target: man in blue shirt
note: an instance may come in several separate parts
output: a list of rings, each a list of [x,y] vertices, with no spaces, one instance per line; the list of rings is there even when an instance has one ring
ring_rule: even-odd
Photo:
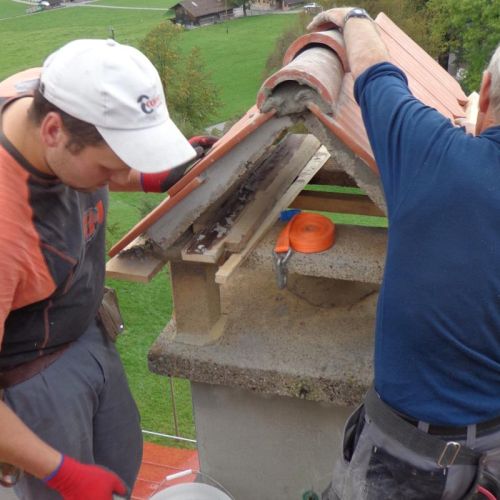
[[[478,123],[478,137],[468,134],[434,109],[427,107],[411,94],[405,74],[392,64],[375,24],[363,9],[341,8],[326,11],[315,18],[310,28],[332,23],[343,31],[350,68],[355,79],[355,93],[380,173],[388,207],[389,233],[385,273],[378,304],[375,345],[375,384],[364,406],[352,416],[346,427],[343,456],[335,471],[331,489],[325,498],[360,499],[424,499],[497,498],[500,474],[500,125],[500,46],[496,51],[483,77],[480,98],[480,111],[493,117],[494,125],[484,130]]]

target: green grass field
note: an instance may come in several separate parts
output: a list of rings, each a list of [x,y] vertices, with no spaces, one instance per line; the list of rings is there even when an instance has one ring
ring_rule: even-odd
[[[153,8],[161,8],[167,10],[172,6],[179,2],[175,0],[94,0],[93,4],[97,5],[116,6],[128,7]]]
[[[18,3],[11,0],[0,0],[0,19],[4,19],[9,18],[21,16],[26,14],[26,9],[28,6],[24,4]]]
[[[297,21],[296,15],[269,15],[234,19],[228,22],[185,32],[183,36],[181,50],[186,52],[196,45],[200,48],[207,68],[210,73],[215,84],[220,88],[223,104],[218,114],[213,118],[215,122],[226,120],[230,117],[239,116],[255,103],[257,93],[262,83],[262,75],[268,55],[272,52],[276,40],[283,31]]]
[[[2,49],[2,56],[0,64],[0,79],[4,78],[18,70],[41,65],[46,56],[61,45],[77,38],[110,38],[110,31],[112,27],[116,37],[119,41],[136,46],[148,31],[163,19],[162,13],[158,11],[148,11],[144,10],[136,11],[113,9],[102,9],[86,7],[70,7],[57,9],[19,18],[9,19],[1,22],[0,31],[0,45]]]

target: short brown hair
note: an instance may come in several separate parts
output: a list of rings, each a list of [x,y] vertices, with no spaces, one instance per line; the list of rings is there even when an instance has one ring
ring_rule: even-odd
[[[77,154],[87,146],[95,146],[104,143],[104,139],[94,125],[73,117],[48,101],[37,88],[34,93],[32,104],[29,109],[29,117],[35,124],[39,125],[45,116],[50,112],[55,112],[60,115],[64,129],[68,133],[70,138],[66,146],[70,153]]]

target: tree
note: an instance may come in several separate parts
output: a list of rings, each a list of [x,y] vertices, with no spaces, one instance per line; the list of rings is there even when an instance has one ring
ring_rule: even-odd
[[[179,57],[178,39],[182,28],[170,22],[163,21],[151,30],[142,41],[140,45],[141,50],[151,61],[158,71],[165,91],[169,82],[171,82],[175,73],[175,69],[179,62],[180,56]]]
[[[179,47],[179,37],[183,29],[171,23],[164,21],[149,32],[139,45],[143,52],[152,62],[158,71],[168,102],[168,106],[170,114],[178,126],[187,136],[198,132],[208,124],[208,120],[214,115],[220,103],[219,92],[211,80],[210,76],[205,70],[200,49],[194,48],[188,56],[182,56]]]
[[[218,91],[210,82],[208,73],[205,70],[199,47],[194,47],[184,63],[183,64],[183,70],[176,78],[173,83],[174,106],[172,115],[178,126],[190,136],[207,124],[207,118],[214,115],[219,105],[220,100]]]
[[[458,3],[454,0],[429,0],[427,7],[432,22],[430,33],[434,45],[438,47],[438,55],[446,61],[449,53],[456,55],[458,65],[466,71],[462,82],[467,91],[478,90],[482,74],[493,52],[500,40],[500,2],[496,0],[462,0]]]
[[[233,5],[238,7],[242,6],[243,8],[243,12],[244,16],[247,16],[247,8],[249,7],[250,1],[251,0],[232,0],[231,3]],[[225,0],[227,1],[229,0]]]
[[[364,8],[374,17],[380,12],[384,12],[416,42],[427,50],[429,50],[428,22],[427,13],[425,9],[426,0],[357,0],[356,5]],[[265,73],[266,77],[281,67],[284,54],[291,43],[297,38],[306,32],[306,27],[313,17],[311,14],[301,13],[298,22],[282,34],[277,40],[275,49],[266,62]],[[333,7],[331,0],[317,0],[316,3],[320,3],[323,9],[326,10]]]

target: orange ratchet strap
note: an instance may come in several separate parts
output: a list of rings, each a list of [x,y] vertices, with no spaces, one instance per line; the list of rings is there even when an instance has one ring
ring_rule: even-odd
[[[285,288],[287,281],[287,272],[286,265],[293,251],[304,253],[318,253],[326,250],[333,246],[335,239],[335,224],[328,218],[319,214],[307,213],[295,214],[279,235],[273,252],[277,274],[278,288]]]

